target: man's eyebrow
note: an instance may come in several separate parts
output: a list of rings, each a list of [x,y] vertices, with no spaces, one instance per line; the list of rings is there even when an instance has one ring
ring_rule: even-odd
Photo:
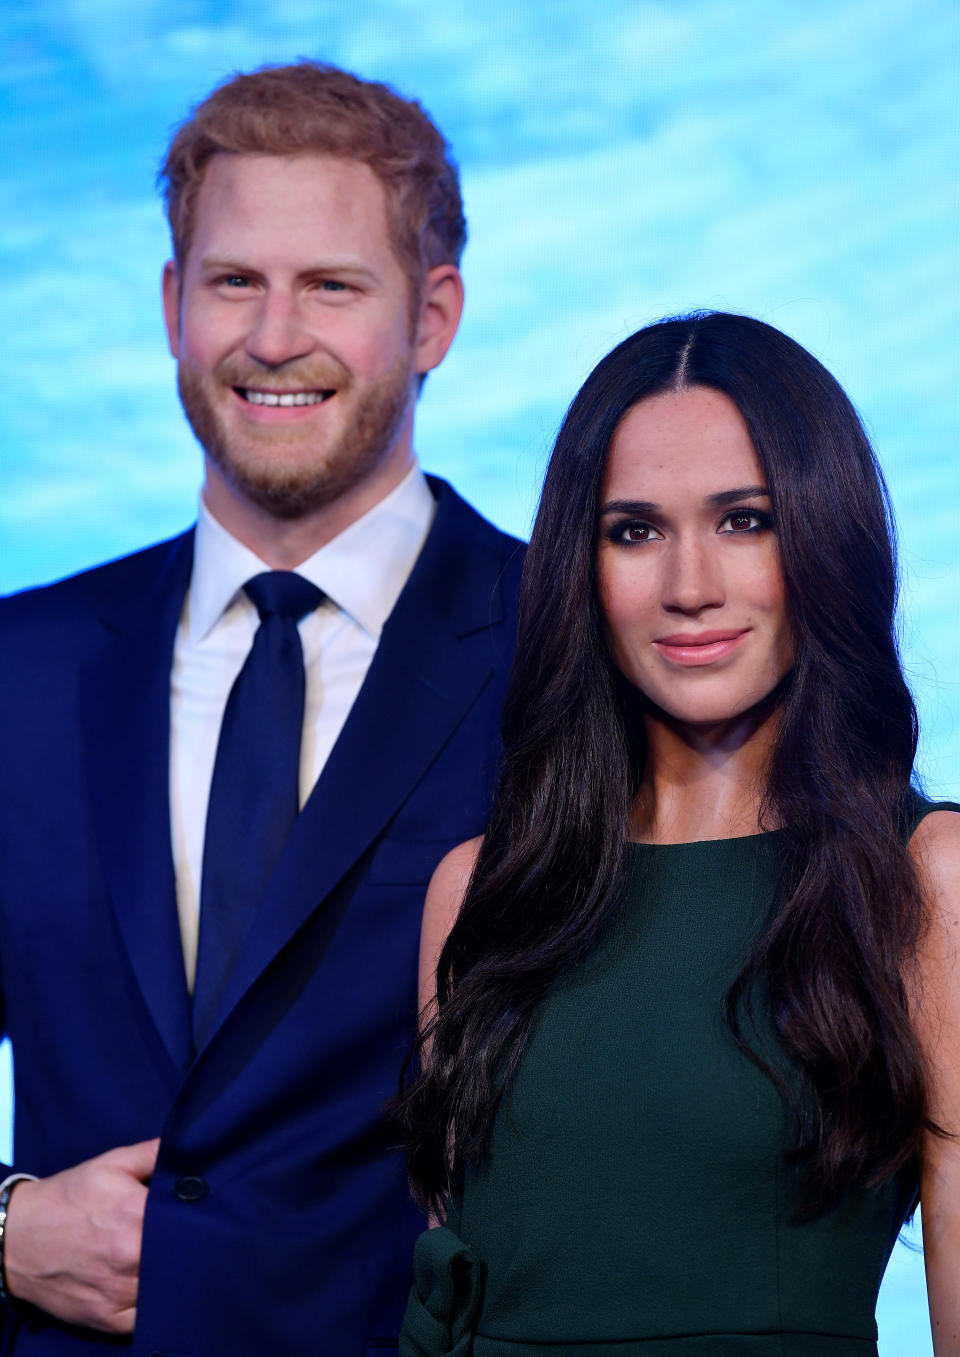
[[[704,502],[712,507],[722,507],[744,500],[760,497],[770,498],[770,491],[763,485],[754,485],[734,488],[712,494],[706,497]],[[600,507],[600,515],[615,513],[624,513],[638,515],[649,514],[659,512],[663,506],[655,501],[625,500],[611,500]]]
[[[376,272],[358,260],[346,259],[321,259],[307,264],[296,272],[299,279],[331,274],[343,274],[359,278],[374,280],[377,276]],[[201,269],[206,272],[221,272],[228,274],[260,276],[261,270],[249,263],[242,262],[239,258],[226,255],[209,255],[202,258],[200,262]]]
[[[225,272],[240,274],[257,271],[249,265],[244,265],[234,258],[224,255],[208,255],[200,257],[200,269],[209,270],[221,270]]]

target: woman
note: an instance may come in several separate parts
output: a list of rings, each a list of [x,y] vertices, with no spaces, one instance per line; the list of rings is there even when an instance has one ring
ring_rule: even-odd
[[[422,936],[423,1069],[403,1100],[417,1196],[447,1223],[422,1236],[400,1352],[482,1357],[683,1357],[704,1354],[852,1357],[875,1352],[874,1300],[891,1247],[921,1188],[931,1312],[939,1353],[960,1352],[960,1087],[960,992],[953,953],[960,930],[960,810],[934,807],[910,790],[917,724],[892,633],[897,584],[885,486],[855,411],[832,377],[794,341],[754,319],[711,313],[656,324],[629,338],[600,363],[572,404],[553,450],[525,569],[518,655],[504,717],[504,771],[488,835],[455,851],[439,866],[428,895]]]

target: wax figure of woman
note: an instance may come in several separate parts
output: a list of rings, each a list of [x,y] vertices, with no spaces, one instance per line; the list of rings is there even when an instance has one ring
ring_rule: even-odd
[[[876,1352],[875,1297],[900,1226],[921,1190],[929,1292],[938,1353],[960,1353],[960,1099],[960,808],[934,807],[910,789],[917,719],[899,664],[893,627],[897,584],[885,487],[857,415],[834,379],[801,347],[769,326],[741,316],[706,314],[656,324],[629,338],[600,363],[572,404],[555,445],[527,558],[518,656],[505,716],[505,769],[489,833],[446,858],[431,884],[423,927],[422,978],[427,1021],[422,1071],[404,1099],[413,1186],[444,1224],[421,1237],[401,1353],[485,1357],[713,1357],[865,1357]]]

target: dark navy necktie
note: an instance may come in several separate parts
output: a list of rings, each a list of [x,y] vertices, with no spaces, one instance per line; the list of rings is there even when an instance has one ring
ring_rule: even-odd
[[[323,600],[321,590],[291,571],[258,574],[243,587],[261,616],[252,648],[229,694],[220,731],[208,805],[203,854],[196,981],[193,1004],[194,1041],[198,1048],[208,1033],[229,978],[286,839],[299,813],[299,768],[305,689],[303,656],[297,622]]]

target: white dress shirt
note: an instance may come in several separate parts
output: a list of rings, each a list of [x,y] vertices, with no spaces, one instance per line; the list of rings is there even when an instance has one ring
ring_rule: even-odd
[[[259,620],[255,606],[242,591],[247,580],[271,568],[231,535],[200,501],[192,575],[175,641],[171,685],[170,808],[178,913],[188,985],[192,991],[196,965],[199,904],[206,813],[221,722],[229,692],[251,648]],[[302,564],[296,572],[322,590],[326,599],[299,623],[305,668],[305,707],[300,766],[300,804],[305,802],[328,758],[367,673],[385,623],[413,567],[432,524],[436,505],[422,472],[415,466],[390,494]]]

